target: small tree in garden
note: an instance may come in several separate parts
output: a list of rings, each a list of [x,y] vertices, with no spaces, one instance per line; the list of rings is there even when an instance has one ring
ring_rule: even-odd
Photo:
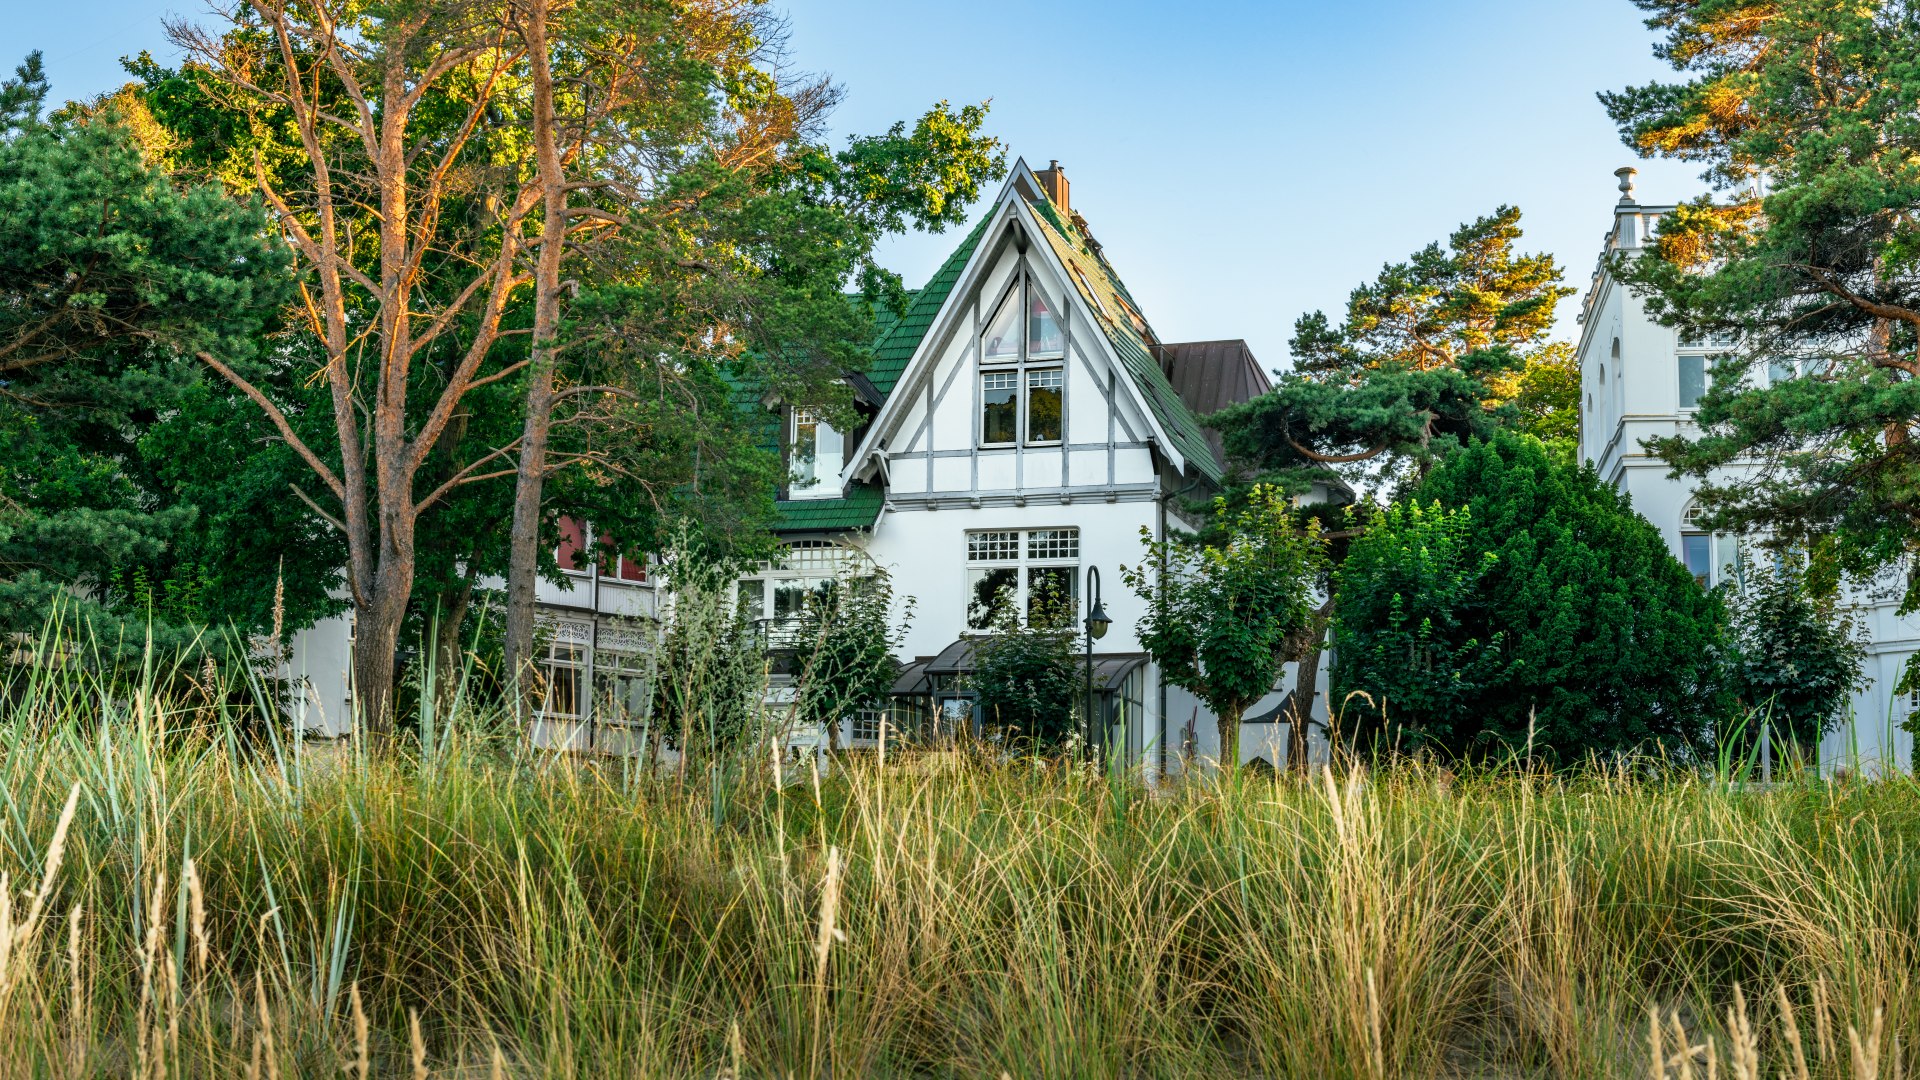
[[[734,602],[730,566],[704,563],[683,554],[668,561],[673,569],[673,590],[656,658],[653,725],[662,743],[692,755],[717,754],[734,746],[751,733],[759,717],[759,700],[765,685],[765,655],[757,636]]]
[[[999,604],[990,636],[981,640],[975,652],[975,669],[968,682],[979,698],[986,724],[1010,742],[1044,750],[1062,745],[1079,729],[1075,713],[1085,693],[1084,672],[1076,657],[1076,636],[1062,626],[1071,625],[1073,607],[1070,598],[1040,597],[1031,616],[1023,620],[1013,604]]]
[[[1142,529],[1148,560],[1137,568],[1121,568],[1124,581],[1147,602],[1147,613],[1138,624],[1139,639],[1169,682],[1192,691],[1218,717],[1221,768],[1230,772],[1238,766],[1240,721],[1246,709],[1273,689],[1285,661],[1296,658],[1323,628],[1310,592],[1325,564],[1324,544],[1317,523],[1297,527],[1290,501],[1278,486],[1255,485],[1239,509],[1232,509],[1224,498],[1215,501],[1211,543],[1187,536],[1158,540]]]
[[[1841,608],[1833,591],[1821,594],[1810,588],[1805,571],[1791,555],[1781,555],[1778,560],[1750,559],[1742,570],[1740,584],[1727,595],[1733,638],[1728,675],[1744,705],[1769,723],[1777,739],[1804,750],[1811,749],[1833,725],[1851,693],[1861,688],[1865,646],[1857,619]]]
[[[888,574],[877,567],[865,567],[860,573],[842,575],[807,597],[795,639],[800,652],[795,717],[799,722],[829,726],[857,711],[883,705],[899,668],[893,656],[903,640],[913,610],[910,598],[897,624],[890,619],[894,599]]]

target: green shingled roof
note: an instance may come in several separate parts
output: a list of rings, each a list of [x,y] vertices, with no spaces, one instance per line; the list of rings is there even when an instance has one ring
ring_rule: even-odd
[[[1033,204],[1043,237],[1068,270],[1126,370],[1169,439],[1194,469],[1218,484],[1224,473],[1195,416],[1183,401],[1149,351],[1146,336],[1151,330],[1114,270],[1077,225],[1063,218],[1051,202],[1043,199]]]
[[[838,498],[780,501],[775,504],[780,519],[776,527],[777,531],[841,531],[870,528],[876,522],[884,502],[884,494],[876,484],[856,483],[848,488],[845,495]]]
[[[905,314],[893,322],[891,312],[876,313],[881,322],[881,331],[875,345],[873,360],[866,372],[869,379],[882,394],[890,395],[925,336],[935,316],[944,304],[992,218],[989,213],[976,225],[923,288],[914,293]]]

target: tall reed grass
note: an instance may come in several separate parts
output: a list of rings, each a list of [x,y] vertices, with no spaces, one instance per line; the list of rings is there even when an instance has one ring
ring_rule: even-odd
[[[389,753],[305,746],[234,714],[215,693],[169,695],[32,676],[9,687],[0,735],[0,1076],[404,1076],[791,1077],[1899,1077],[1919,1059],[1920,798],[1911,782],[1784,784],[1762,793],[1693,775],[1454,773],[1418,765],[1147,789],[1069,767],[928,756],[844,767],[779,788],[754,772],[722,803],[694,775],[652,777],[627,764],[530,754],[472,703],[434,721],[432,738]]]

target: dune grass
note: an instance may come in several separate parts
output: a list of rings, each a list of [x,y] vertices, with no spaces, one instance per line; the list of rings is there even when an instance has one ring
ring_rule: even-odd
[[[856,763],[776,789],[758,761],[686,776],[645,776],[624,764],[532,755],[476,710],[434,721],[430,750],[299,747],[190,692],[177,699],[43,680],[11,687],[0,744],[0,1076],[1168,1077],[1898,1077],[1919,1056],[1920,794],[1909,781],[1833,784],[1804,780],[1757,793],[1695,775],[1457,774],[1418,765],[1146,789],[1051,765],[985,765],[950,756]]]

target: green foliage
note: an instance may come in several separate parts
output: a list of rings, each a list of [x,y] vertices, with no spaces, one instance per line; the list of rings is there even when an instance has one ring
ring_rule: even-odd
[[[761,701],[766,684],[766,660],[761,639],[733,602],[733,573],[728,565],[682,556],[667,559],[673,578],[673,590],[661,630],[656,657],[653,726],[661,743],[693,756],[709,758],[731,751],[756,732],[761,720]]]
[[[1078,639],[1070,628],[1073,615],[1072,597],[1038,596],[1032,618],[1022,618],[1015,603],[995,604],[991,633],[977,642],[974,653],[975,669],[967,678],[967,686],[977,694],[987,730],[1009,744],[1042,752],[1062,747],[1076,737],[1086,738],[1080,722],[1085,712],[1085,679],[1077,648]]]
[[[1215,418],[1230,458],[1262,478],[1299,494],[1318,482],[1378,478],[1383,464],[1391,477],[1420,471],[1469,438],[1488,435],[1497,424],[1536,425],[1566,405],[1564,394],[1545,393],[1542,384],[1518,408],[1500,408],[1502,401],[1520,399],[1521,385],[1535,369],[1565,363],[1547,342],[1556,302],[1570,293],[1552,256],[1518,254],[1520,211],[1503,207],[1456,230],[1445,247],[1432,243],[1405,262],[1385,266],[1375,280],[1352,290],[1345,318],[1337,327],[1323,311],[1300,317],[1291,344],[1295,365],[1266,396],[1225,410]]]
[[[1920,541],[1920,467],[1912,448],[1920,415],[1920,220],[1911,212],[1920,195],[1920,20],[1908,3],[1835,4],[1821,0],[1635,0],[1666,39],[1656,50],[1683,78],[1601,95],[1625,142],[1643,154],[1700,162],[1721,190],[1663,217],[1655,248],[1634,258],[1616,258],[1612,272],[1643,295],[1652,314],[1691,337],[1730,336],[1740,343],[1718,364],[1695,418],[1701,434],[1653,439],[1647,445],[1680,473],[1698,478],[1702,524],[1736,533],[1760,532],[1819,551],[1841,571],[1869,578],[1911,564]],[[1908,573],[1905,610],[1920,606],[1920,578]]]
[[[1163,679],[1192,691],[1217,717],[1220,728],[1220,763],[1225,769],[1237,768],[1240,719],[1246,708],[1270,692],[1280,677],[1283,662],[1302,656],[1324,630],[1310,593],[1325,566],[1325,549],[1317,521],[1297,528],[1290,500],[1279,487],[1256,485],[1243,506],[1233,510],[1225,498],[1216,499],[1210,540],[1177,536],[1157,541],[1143,528],[1147,559],[1139,567],[1122,569],[1124,581],[1147,602],[1138,630],[1142,646],[1160,666]]]
[[[151,625],[160,643],[184,646],[197,638],[196,624],[224,627],[233,612],[207,584],[208,573],[232,561],[234,551],[208,552],[186,541],[204,519],[199,504],[168,481],[146,437],[158,424],[177,423],[198,392],[194,351],[210,348],[241,359],[260,353],[276,310],[289,296],[285,254],[268,240],[260,208],[235,202],[213,187],[176,187],[166,172],[148,162],[117,111],[38,121],[46,88],[35,57],[0,92],[0,192],[0,460],[9,464],[0,474],[0,632],[38,632],[57,601],[93,622],[97,639],[118,643],[122,660],[137,656]],[[188,442],[171,461],[203,478],[219,476],[223,467],[204,442]],[[264,606],[238,622],[243,631],[260,631],[272,621]]]
[[[1669,552],[1660,534],[1590,468],[1557,463],[1535,439],[1503,434],[1465,447],[1431,472],[1411,495],[1445,509],[1390,513],[1364,542],[1357,542],[1340,574],[1339,636],[1358,652],[1343,653],[1334,675],[1336,700],[1357,689],[1386,704],[1385,714],[1355,698],[1352,706],[1366,722],[1393,725],[1386,737],[1453,756],[1498,757],[1528,746],[1564,763],[1589,755],[1665,749],[1680,754],[1709,742],[1714,720],[1729,710],[1722,686],[1726,620],[1719,597],[1702,590]],[[1429,666],[1412,677],[1392,663],[1396,656]]]
[[[895,653],[904,639],[914,603],[907,597],[900,622],[892,621],[893,593],[889,575],[881,568],[868,566],[855,573],[844,573],[807,597],[793,640],[800,655],[795,712],[801,722],[829,726],[861,710],[882,707],[899,671]]]
[[[1504,630],[1493,629],[1489,638],[1476,636],[1490,629],[1476,611],[1499,557],[1476,543],[1472,510],[1406,501],[1383,510],[1352,545],[1334,577],[1338,602],[1333,634],[1337,651],[1336,698],[1358,689],[1372,699],[1371,706],[1357,698],[1350,705],[1366,715],[1388,715],[1406,725],[1412,745],[1456,745],[1477,735],[1482,698],[1509,676]]]
[[[1866,644],[1856,617],[1843,608],[1836,593],[1819,594],[1809,587],[1805,571],[1794,555],[1782,554],[1769,559],[1746,553],[1736,586],[1727,595],[1732,631],[1729,670],[1731,686],[1749,710],[1773,724],[1775,746],[1791,743],[1809,754],[1840,719],[1853,692],[1864,687],[1863,672]]]

